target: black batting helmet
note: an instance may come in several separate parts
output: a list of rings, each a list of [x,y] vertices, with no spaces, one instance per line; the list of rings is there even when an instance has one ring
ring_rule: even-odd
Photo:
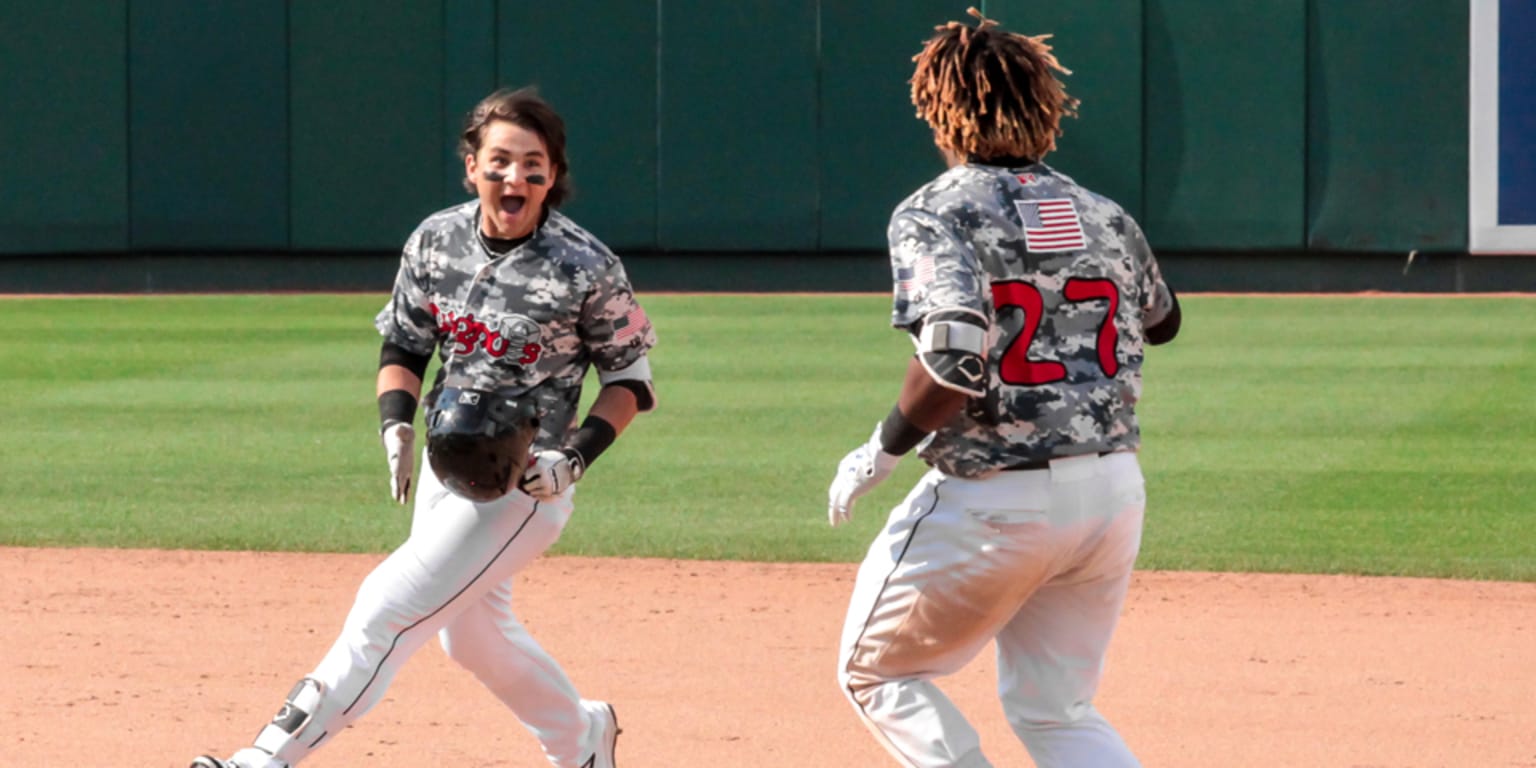
[[[469,500],[482,503],[497,499],[510,492],[526,467],[531,446],[538,432],[538,410],[532,398],[501,395],[488,390],[444,386],[427,417],[427,454],[432,470],[450,491]]]

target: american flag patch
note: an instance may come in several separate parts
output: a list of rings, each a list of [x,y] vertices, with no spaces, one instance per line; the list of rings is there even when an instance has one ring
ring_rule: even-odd
[[[622,341],[642,331],[648,325],[648,319],[642,307],[636,305],[624,316],[614,321],[615,334],[613,338],[614,342]]]
[[[1056,252],[1082,249],[1087,246],[1086,237],[1073,201],[1064,198],[1026,201],[1016,201],[1016,206],[1024,225],[1027,250],[1031,252]]]
[[[916,258],[913,266],[907,267],[897,267],[896,274],[899,290],[905,293],[909,293],[933,282],[935,273],[933,256],[925,254]]]

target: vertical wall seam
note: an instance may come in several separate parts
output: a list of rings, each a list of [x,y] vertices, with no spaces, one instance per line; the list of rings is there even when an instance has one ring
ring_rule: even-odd
[[[294,233],[295,205],[294,194],[294,95],[292,2],[284,2],[283,7],[284,18],[283,22],[285,43],[284,48],[285,104],[285,130],[286,134],[284,142],[285,162],[286,213],[285,218],[285,238],[286,248],[290,251],[295,250]]]
[[[1151,175],[1150,160],[1153,148],[1150,137],[1149,90],[1151,61],[1149,18],[1147,7],[1148,0],[1142,0],[1138,3],[1140,14],[1140,38],[1141,56],[1139,96],[1139,114],[1141,122],[1138,130],[1141,153],[1140,162],[1140,196],[1139,206],[1143,227],[1151,225]]]
[[[439,0],[439,50],[440,54],[439,75],[439,119],[436,124],[437,141],[433,150],[439,169],[436,175],[439,183],[445,183],[448,166],[442,148],[445,139],[449,139],[450,146],[456,146],[448,132],[449,106],[450,99],[449,84],[450,79],[449,48],[451,41],[448,6],[449,0]],[[441,188],[437,208],[447,207],[450,198],[448,188]],[[495,31],[494,24],[491,31],[494,37]]]
[[[1302,140],[1302,178],[1301,235],[1300,250],[1305,253],[1311,249],[1311,206],[1312,194],[1311,183],[1313,170],[1311,165],[1312,105],[1312,77],[1313,53],[1312,26],[1313,0],[1307,0],[1303,2],[1302,69],[1302,91],[1303,97],[1301,107],[1303,121]]]
[[[814,56],[815,62],[814,93],[815,125],[814,129],[815,151],[815,174],[816,182],[813,200],[813,224],[814,228],[813,249],[821,251],[824,243],[825,163],[827,159],[824,138],[824,118],[825,104],[824,73],[823,7],[821,0],[814,2]]]
[[[133,64],[132,59],[133,49],[132,30],[133,0],[129,0],[123,4],[124,12],[122,33],[124,46],[123,88],[124,98],[124,121],[123,136],[125,143],[124,151],[125,165],[124,169],[125,225],[124,230],[125,238],[124,249],[129,252],[135,251],[134,215],[133,172]],[[146,269],[146,290],[151,289],[149,271]]]
[[[663,72],[664,0],[655,0],[655,90],[654,95],[655,119],[654,130],[655,170],[652,202],[653,212],[653,248],[659,252],[666,250],[662,240],[662,225],[663,153]]]

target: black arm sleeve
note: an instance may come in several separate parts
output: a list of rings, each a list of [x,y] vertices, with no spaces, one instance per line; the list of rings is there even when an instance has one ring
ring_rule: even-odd
[[[1170,285],[1168,291],[1173,301],[1172,308],[1162,321],[1156,325],[1145,329],[1145,335],[1148,343],[1154,345],[1164,344],[1174,339],[1181,327],[1181,308],[1176,294]]]
[[[652,387],[648,382],[630,379],[623,379],[604,384],[629,390],[635,397],[638,410],[643,413],[655,407],[655,399]]]
[[[380,369],[390,365],[399,365],[406,368],[412,372],[419,378],[423,378],[431,359],[431,354],[421,355],[411,352],[387,340],[381,346],[379,362]]]

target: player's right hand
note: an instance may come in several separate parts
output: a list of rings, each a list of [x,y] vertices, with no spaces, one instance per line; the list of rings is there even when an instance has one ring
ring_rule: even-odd
[[[532,456],[518,485],[521,490],[539,500],[547,501],[559,496],[583,475],[584,465],[579,455],[573,450],[540,450]]]
[[[878,423],[869,441],[850,452],[840,463],[829,490],[829,521],[832,526],[837,526],[851,519],[855,500],[867,493],[886,478],[900,461],[901,457],[883,451],[880,439],[881,427]]]
[[[381,433],[381,437],[390,471],[392,498],[402,504],[407,502],[412,481],[414,466],[414,449],[415,431],[411,424],[403,422],[394,422],[385,426]]]

